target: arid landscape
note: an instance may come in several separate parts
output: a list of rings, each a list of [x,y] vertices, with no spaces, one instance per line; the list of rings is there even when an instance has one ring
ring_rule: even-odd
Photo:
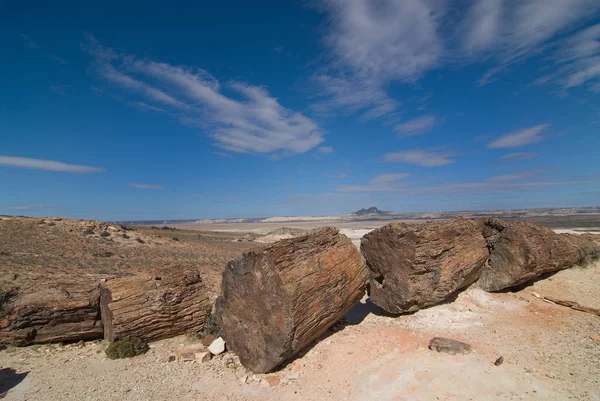
[[[451,300],[407,314],[391,315],[372,303],[367,294],[338,321],[287,363],[268,374],[257,374],[244,367],[232,351],[202,360],[207,351],[193,332],[151,343],[148,353],[130,359],[112,360],[103,353],[109,342],[100,338],[28,345],[24,347],[4,346],[0,354],[0,392],[6,400],[98,400],[102,399],[143,400],[155,399],[172,400],[497,400],[600,400],[600,305],[598,295],[599,262],[583,267],[574,267],[502,292],[486,292],[474,286],[456,294]],[[295,237],[318,225],[335,225],[359,246],[362,235],[389,222],[384,219],[360,221],[287,221],[281,222],[172,224],[161,226],[135,226],[52,218],[4,217],[0,217],[0,258],[3,313],[10,304],[11,291],[19,288],[33,304],[57,289],[65,277],[90,277],[101,281],[147,273],[167,275],[172,271],[191,270],[200,274],[211,302],[219,295],[222,273],[228,261],[249,250],[260,250],[281,239]],[[556,230],[593,231],[599,215],[590,213],[582,221],[580,216],[544,216]],[[469,343],[472,353],[451,355],[427,349],[432,337],[444,337]]]

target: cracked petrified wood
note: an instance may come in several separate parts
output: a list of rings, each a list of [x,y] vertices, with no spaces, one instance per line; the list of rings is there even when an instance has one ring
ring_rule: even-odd
[[[99,306],[100,292],[99,286],[100,278],[92,275],[73,275],[29,273],[19,275],[8,274],[0,281],[0,342],[20,346],[31,344],[58,342],[69,342],[102,338],[103,332]]]
[[[208,297],[200,275],[196,273],[178,272],[165,272],[165,274],[132,276],[110,280],[102,285],[100,305],[104,327],[104,337],[111,342],[129,336],[138,337],[146,341],[151,341],[188,333],[200,332],[203,328],[206,316],[210,306]]]
[[[484,226],[483,233],[488,245],[490,254],[489,259],[478,281],[478,286],[487,291],[496,291],[520,285],[539,277],[545,274],[565,269],[584,262],[588,256],[593,257],[597,256],[597,244],[583,237],[576,239],[572,237],[555,233],[551,230],[526,221],[504,221],[490,217],[483,222]]]
[[[361,250],[365,258],[370,277],[370,297],[372,302],[390,313],[412,312],[444,301],[457,291],[468,286],[477,280],[488,257],[488,251],[478,222],[467,219],[459,218],[445,222],[428,222],[424,224],[416,224],[392,223],[372,231],[363,237],[361,244]]]
[[[223,275],[221,296],[217,299],[216,311],[227,341],[227,346],[239,356],[242,364],[255,372],[264,373],[272,370],[297,353],[342,317],[364,294],[367,276],[360,254],[349,238],[338,233],[337,229],[327,227],[314,230],[300,237],[280,241],[260,251],[249,251],[240,258],[229,263]]]

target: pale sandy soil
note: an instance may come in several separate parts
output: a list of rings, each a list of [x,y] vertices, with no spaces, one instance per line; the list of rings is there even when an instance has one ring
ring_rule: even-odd
[[[348,323],[341,331],[328,333],[302,356],[272,375],[280,379],[278,384],[270,386],[266,380],[269,375],[253,375],[240,366],[236,358],[229,354],[206,363],[167,361],[179,345],[191,341],[184,337],[154,343],[146,355],[127,360],[109,361],[102,351],[106,345],[102,342],[79,345],[30,347],[0,351],[0,368],[14,368],[18,374],[28,373],[23,380],[7,393],[7,400],[320,400],[600,400],[600,343],[590,337],[600,334],[600,318],[595,315],[548,303],[533,295],[544,291],[542,281],[516,292],[489,294],[477,289],[470,289],[460,294],[454,302],[426,309],[411,315],[387,317],[365,299],[346,318]],[[596,301],[600,279],[600,263],[583,270],[576,269],[551,276],[552,286],[569,285],[569,294],[584,303]],[[427,345],[432,336],[445,336],[470,343],[475,351],[467,355],[452,356],[428,350]],[[505,362],[497,367],[492,363],[501,355]],[[585,279],[575,279],[583,271]]]

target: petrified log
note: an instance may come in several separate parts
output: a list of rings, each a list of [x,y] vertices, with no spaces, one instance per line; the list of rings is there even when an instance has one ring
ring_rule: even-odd
[[[486,264],[478,281],[478,286],[487,291],[496,291],[520,285],[545,274],[569,268],[581,262],[589,250],[584,249],[583,243],[578,243],[567,236],[557,234],[549,229],[528,221],[503,221],[493,218],[483,220],[483,234],[486,239],[490,253],[489,260]]]
[[[445,222],[429,222],[422,224],[391,223],[365,235],[361,242],[361,250],[365,258],[370,278],[369,294],[372,302],[390,313],[400,313],[411,312],[440,303],[457,291],[476,281],[488,257],[488,251],[479,224],[475,221],[461,218]]]
[[[216,311],[229,348],[238,355],[242,364],[255,372],[264,373],[269,372],[297,353],[342,317],[364,294],[367,276],[360,254],[349,238],[340,234],[336,228],[325,227],[311,231],[305,235],[280,241],[260,251],[248,251],[240,258],[229,263],[223,275],[221,294],[217,300]]]
[[[137,337],[146,341],[150,341],[167,338],[182,334],[201,331],[210,305],[208,297],[200,275],[196,273],[178,272],[169,272],[161,275],[145,275],[120,278],[108,281],[102,285],[100,305],[102,318],[104,325],[104,338],[110,341],[114,341],[128,336]]]
[[[100,314],[99,303],[100,293],[98,276],[80,276],[29,274],[20,276],[17,280],[4,280],[0,286],[0,295],[2,304],[0,308],[0,342],[18,346],[33,344],[56,342],[69,342],[102,338],[103,330]]]

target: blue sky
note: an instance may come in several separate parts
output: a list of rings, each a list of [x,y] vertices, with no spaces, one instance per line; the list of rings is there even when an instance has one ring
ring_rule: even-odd
[[[254,1],[191,2],[145,3],[109,1],[91,4],[79,2],[0,2],[0,44],[3,56],[0,68],[0,214],[48,215],[109,220],[170,219],[342,214],[373,205],[396,212],[583,206],[600,204],[600,3],[596,0],[378,0]]]

